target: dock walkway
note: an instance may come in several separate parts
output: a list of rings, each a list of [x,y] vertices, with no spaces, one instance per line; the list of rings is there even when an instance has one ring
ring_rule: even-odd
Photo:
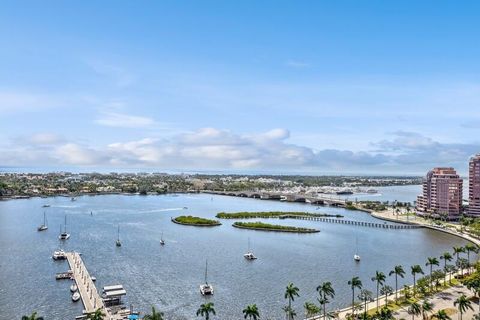
[[[79,253],[75,252],[67,252],[66,254],[69,265],[73,273],[74,280],[78,288],[84,307],[84,313],[94,312],[98,309],[101,309],[105,315],[104,319],[111,320],[123,319],[120,315],[111,314],[110,310],[104,305],[102,297],[100,296],[90,275]]]
[[[339,218],[316,217],[314,216],[290,215],[284,215],[279,217],[282,219],[292,219],[307,220],[323,222],[330,223],[343,224],[359,226],[378,228],[391,229],[411,229],[424,228],[420,225],[408,224],[389,224],[385,222],[384,223],[370,222],[351,220],[347,220]]]

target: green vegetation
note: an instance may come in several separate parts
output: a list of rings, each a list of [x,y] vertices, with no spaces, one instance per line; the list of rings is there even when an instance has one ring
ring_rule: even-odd
[[[162,317],[164,316],[163,312],[160,312],[155,309],[156,308],[152,306],[152,313],[150,314],[146,314],[143,318],[143,320],[161,320],[165,319]]]
[[[217,218],[226,219],[240,219],[263,218],[279,218],[283,216],[299,216],[320,217],[332,217],[341,218],[344,216],[337,214],[339,215],[326,214],[322,213],[316,214],[317,213],[299,212],[285,212],[272,211],[268,212],[243,212],[229,213],[221,212],[216,215]]]
[[[37,312],[33,312],[30,316],[22,316],[21,320],[41,320],[45,319],[43,317],[39,317],[37,316]]]
[[[298,227],[269,224],[261,222],[236,222],[232,225],[235,227],[251,229],[258,230],[275,231],[284,232],[310,233],[320,232],[318,231],[320,230]]]
[[[198,217],[190,216],[178,216],[180,217],[173,218],[172,221],[176,223],[188,225],[201,226],[214,226],[221,225],[220,221],[215,220]]]

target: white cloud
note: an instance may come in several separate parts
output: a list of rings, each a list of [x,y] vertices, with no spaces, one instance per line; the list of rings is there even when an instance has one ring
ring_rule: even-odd
[[[249,134],[237,134],[230,131],[213,128],[203,128],[198,130],[174,136],[168,139],[160,139],[146,138],[132,141],[111,143],[104,147],[93,147],[65,141],[51,134],[37,134],[29,138],[23,138],[23,143],[0,147],[0,165],[57,165],[147,167],[151,168],[204,170],[209,169],[243,169],[272,170],[289,172],[298,171],[324,172],[328,171],[343,172],[385,172],[402,174],[421,173],[434,166],[454,166],[461,172],[465,172],[469,156],[480,151],[480,144],[457,144],[442,143],[414,132],[399,131],[392,133],[392,139],[371,143],[377,149],[356,152],[348,150],[329,149],[317,150],[288,142],[289,132],[285,129],[276,129],[265,132]]]
[[[151,118],[147,117],[130,115],[114,112],[102,112],[99,118],[95,120],[96,123],[105,126],[113,127],[132,128],[142,128],[149,127],[155,124],[155,121]]]

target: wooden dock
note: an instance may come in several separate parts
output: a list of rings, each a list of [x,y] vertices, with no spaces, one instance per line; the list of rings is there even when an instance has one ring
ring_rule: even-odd
[[[121,315],[111,313],[109,309],[105,305],[102,298],[98,292],[94,283],[79,253],[75,252],[67,252],[66,255],[70,268],[73,272],[73,276],[79,291],[84,308],[84,313],[95,312],[97,309],[101,309],[105,315],[104,319],[112,320],[123,319]]]
[[[368,227],[388,229],[414,229],[423,228],[423,225],[407,224],[403,223],[395,224],[389,224],[386,222],[382,223],[351,220],[347,220],[340,218],[317,217],[313,216],[291,215],[283,215],[278,218],[285,219],[291,219],[308,220],[321,222],[341,224]]]

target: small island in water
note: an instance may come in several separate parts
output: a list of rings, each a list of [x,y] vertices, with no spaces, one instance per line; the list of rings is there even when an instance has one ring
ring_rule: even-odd
[[[343,218],[343,215],[337,214],[316,213],[302,212],[292,212],[268,211],[266,212],[239,212],[231,213],[221,212],[216,215],[217,218],[224,219],[241,219],[264,218],[279,218],[296,216],[319,217],[326,217]]]
[[[170,219],[175,223],[184,225],[201,226],[218,226],[222,224],[217,220],[208,219],[199,217],[191,216],[179,216],[175,218]]]
[[[301,233],[315,233],[320,232],[320,230],[300,227],[289,226],[270,224],[257,221],[258,222],[236,222],[231,226],[238,228],[255,230],[266,231],[284,232]]]

